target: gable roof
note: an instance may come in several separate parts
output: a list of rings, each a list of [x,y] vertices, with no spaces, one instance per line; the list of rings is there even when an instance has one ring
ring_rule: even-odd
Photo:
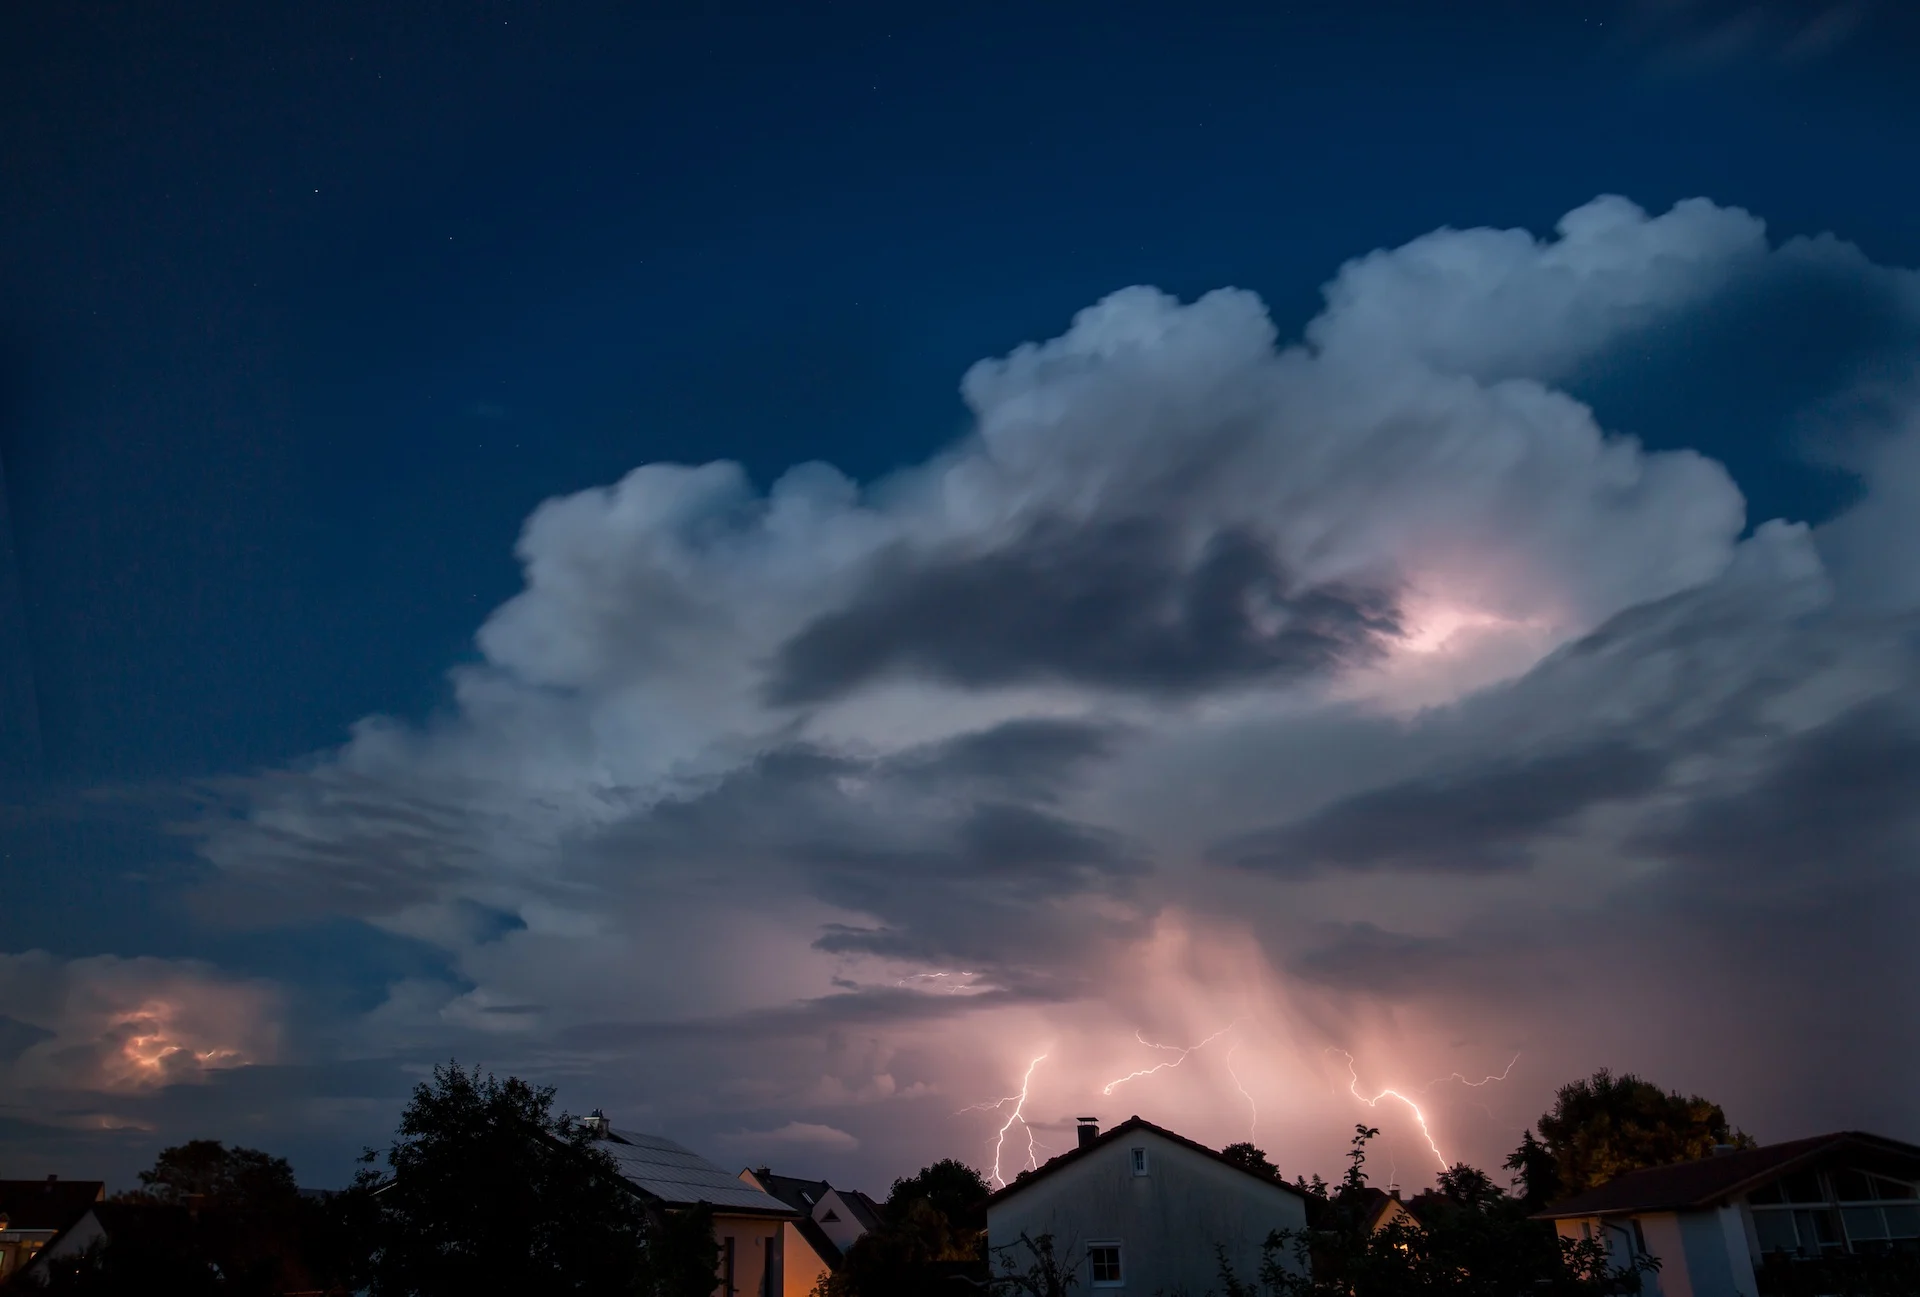
[[[767,1193],[801,1214],[810,1216],[814,1208],[832,1187],[828,1182],[778,1175],[763,1169],[749,1170],[754,1181]]]
[[[729,1214],[792,1218],[796,1211],[773,1196],[741,1180],[683,1146],[664,1137],[610,1129],[594,1145],[612,1158],[624,1179],[645,1198],[664,1207],[690,1207],[702,1203]]]
[[[0,1180],[0,1214],[7,1218],[7,1228],[13,1230],[64,1231],[80,1220],[93,1205],[104,1200],[104,1182],[87,1180],[59,1180],[51,1177],[43,1180]]]
[[[882,1226],[880,1206],[861,1190],[835,1189],[834,1192],[853,1214],[857,1223],[866,1231],[871,1232],[877,1230]]]
[[[991,1207],[1030,1187],[1038,1181],[1070,1166],[1109,1144],[1136,1132],[1148,1132],[1244,1174],[1258,1183],[1277,1188],[1304,1199],[1306,1195],[1296,1187],[1248,1168],[1230,1160],[1217,1151],[1145,1120],[1137,1114],[1074,1149],[1050,1159],[1035,1170],[1025,1171],[988,1197],[987,1205]]]
[[[1906,1178],[1920,1177],[1920,1146],[1862,1132],[1844,1131],[1799,1140],[1718,1154],[1704,1159],[1630,1172],[1594,1189],[1553,1204],[1533,1218],[1547,1220],[1639,1212],[1704,1208],[1841,1153],[1857,1158],[1865,1169],[1883,1168]]]

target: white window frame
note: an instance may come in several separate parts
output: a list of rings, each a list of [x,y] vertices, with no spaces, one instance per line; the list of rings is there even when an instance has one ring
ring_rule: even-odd
[[[1125,1287],[1127,1270],[1127,1264],[1123,1244],[1118,1240],[1096,1240],[1086,1244],[1089,1284],[1091,1288],[1111,1290]],[[1097,1249],[1113,1249],[1121,1277],[1116,1280],[1101,1280],[1093,1278],[1092,1252]]]
[[[1150,1161],[1148,1151],[1145,1147],[1136,1146],[1129,1149],[1131,1174],[1137,1177],[1143,1177],[1150,1174]]]

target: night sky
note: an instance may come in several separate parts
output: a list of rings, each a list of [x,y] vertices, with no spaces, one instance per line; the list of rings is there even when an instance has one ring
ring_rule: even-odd
[[[1216,1146],[1251,1134],[1287,1173],[1331,1171],[1354,1120],[1378,1124],[1406,1183],[1459,1156],[1495,1167],[1560,1083],[1605,1065],[1714,1098],[1763,1141],[1850,1127],[1920,1139],[1920,563],[1920,10],[1868,1],[1254,4],[142,4],[79,0],[0,11],[0,1176],[103,1175],[122,1188],[162,1144],[212,1136],[289,1155],[305,1184],[339,1185],[436,1059],[511,1071],[716,1157],[868,1188],[949,1154],[992,1170],[1005,1109],[964,1111],[1032,1086],[998,1171],[1068,1145],[1073,1116],[1141,1114]],[[1396,1100],[1360,1106],[1384,1087],[1422,1088],[1437,1150]]]

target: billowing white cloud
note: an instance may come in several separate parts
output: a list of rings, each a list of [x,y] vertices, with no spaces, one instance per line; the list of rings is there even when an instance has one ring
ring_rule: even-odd
[[[1720,464],[1606,430],[1565,384],[1771,278],[1844,282],[1920,322],[1914,281],[1829,238],[1770,246],[1756,217],[1696,200],[1654,217],[1615,197],[1570,212],[1546,241],[1520,231],[1444,230],[1344,266],[1300,344],[1286,347],[1257,297],[1228,289],[1188,302],[1127,288],[1082,311],[1061,336],[976,365],[962,381],[974,429],[937,458],[873,484],[804,464],[758,492],[736,464],[643,465],[615,484],[540,504],[519,540],[526,587],[479,628],[480,662],[454,670],[454,710],[422,727],[374,717],[308,769],[257,782],[233,817],[204,826],[222,903],[274,921],[341,912],[441,948],[450,976],[403,981],[361,1028],[369,1048],[474,1048],[722,1136],[896,1149],[901,1160],[1000,1135],[1008,1089],[1035,1062],[1034,1150],[1146,1052],[1215,1037],[1220,1048],[1128,1084],[1124,1102],[1221,1141],[1252,1130],[1301,1158],[1331,1147],[1355,1099],[1343,1055],[1381,1085],[1495,1071],[1519,1049],[1515,1108],[1464,1139],[1508,1139],[1564,1073],[1612,1062],[1715,1090],[1701,1041],[1731,1057],[1771,1057],[1804,1011],[1744,1036],[1724,1023],[1685,1039],[1635,1028],[1667,977],[1713,981],[1747,942],[1784,941],[1795,904],[1819,913],[1830,944],[1874,886],[1878,915],[1912,912],[1916,885],[1893,861],[1916,827],[1897,798],[1840,794],[1851,744],[1897,771],[1919,749],[1906,570],[1920,469],[1891,397],[1853,443],[1868,492],[1853,514],[1823,528],[1755,519]],[[1829,855],[1796,863],[1701,818],[1763,790],[1824,828]],[[1804,1083],[1748,1068],[1736,1085],[1769,1121],[1805,1097]],[[1868,1033],[1866,1018],[1826,1018],[1829,1040],[1912,1060],[1920,1042]]]

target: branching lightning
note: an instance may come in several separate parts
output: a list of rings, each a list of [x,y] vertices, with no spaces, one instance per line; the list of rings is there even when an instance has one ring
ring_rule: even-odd
[[[1405,1105],[1413,1114],[1425,1139],[1443,1171],[1450,1165],[1434,1139],[1423,1111],[1411,1096],[1395,1089],[1384,1089],[1370,1098],[1359,1090],[1356,1065],[1352,1055],[1344,1050],[1329,1045],[1327,1052],[1338,1053],[1347,1060],[1350,1076],[1349,1090],[1354,1096],[1371,1107],[1376,1107],[1383,1098],[1393,1098]],[[1423,1095],[1436,1084],[1455,1080],[1472,1087],[1484,1086],[1492,1081],[1504,1081],[1519,1057],[1517,1052],[1502,1073],[1485,1077],[1475,1082],[1456,1072],[1430,1081],[1412,1093]]]
[[[1395,1089],[1384,1089],[1372,1097],[1362,1094],[1358,1086],[1357,1071],[1351,1054],[1330,1046],[1328,1051],[1340,1053],[1348,1062],[1350,1074],[1350,1093],[1371,1107],[1376,1107],[1381,1100],[1390,1097],[1398,1100],[1409,1108],[1414,1115],[1424,1137],[1443,1171],[1450,1165],[1434,1140],[1423,1112],[1413,1099]]]
[[[1478,1088],[1492,1082],[1506,1080],[1521,1054],[1517,1051],[1502,1072],[1496,1075],[1488,1075],[1477,1081],[1470,1080],[1458,1071],[1447,1076],[1436,1078],[1426,1083],[1418,1092],[1423,1094],[1435,1085],[1450,1081],[1458,1081],[1466,1086]]]
[[[1177,1067],[1190,1055],[1230,1031],[1237,1023],[1237,1019],[1194,1046],[1184,1047],[1166,1045],[1148,1041],[1136,1030],[1136,1041],[1149,1048],[1177,1053],[1178,1057],[1150,1068],[1138,1070],[1108,1082],[1102,1087],[1102,1094],[1110,1096],[1117,1087],[1129,1081]]]
[[[997,1132],[993,1146],[993,1162],[988,1181],[1001,1188],[1008,1182],[1001,1171],[1005,1140],[1013,1125],[1018,1122],[1024,1129],[1027,1139],[1027,1169],[1036,1169],[1038,1165],[1037,1155],[1039,1148],[1032,1129],[1024,1117],[1024,1106],[1027,1101],[1034,1070],[1049,1056],[1044,1053],[1031,1060],[1025,1073],[1018,1093],[995,1100],[972,1105],[959,1111],[997,1111],[1009,1104],[1013,1105],[1012,1111]]]
[[[1233,1056],[1241,1042],[1237,1039],[1229,1048],[1226,1060],[1226,1068],[1230,1077],[1242,1096],[1247,1100],[1249,1107],[1249,1143],[1255,1139],[1257,1124],[1257,1106],[1253,1097],[1241,1081],[1233,1067]]]

